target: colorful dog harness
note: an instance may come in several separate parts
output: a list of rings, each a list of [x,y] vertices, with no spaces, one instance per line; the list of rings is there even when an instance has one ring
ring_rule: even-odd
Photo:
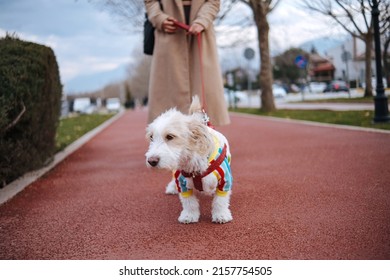
[[[214,136],[214,141],[216,146],[215,150],[209,159],[209,166],[206,171],[201,174],[197,173],[187,173],[178,169],[174,174],[176,184],[178,191],[182,196],[187,197],[192,194],[192,189],[188,189],[187,182],[186,178],[193,178],[194,186],[198,191],[203,191],[202,178],[212,173],[218,179],[218,184],[216,194],[220,196],[225,196],[227,192],[231,190],[232,186],[232,180],[233,180],[230,167],[231,158],[230,155],[227,155],[227,147],[226,143],[222,148],[219,144],[218,141]]]

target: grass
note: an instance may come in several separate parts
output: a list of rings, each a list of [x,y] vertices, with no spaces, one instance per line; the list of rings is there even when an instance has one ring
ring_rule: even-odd
[[[237,112],[265,116],[277,117],[281,118],[303,120],[324,123],[346,125],[370,128],[390,130],[390,123],[386,123],[374,124],[372,122],[374,115],[374,111],[341,111],[319,110],[279,110],[272,112],[266,113],[258,109],[240,108],[231,111]]]
[[[56,152],[60,151],[66,148],[70,144],[88,132],[101,124],[112,117],[114,114],[93,114],[89,115],[80,115],[78,116],[65,118],[60,120],[59,126],[57,130],[56,141]]]
[[[323,99],[309,100],[299,101],[296,103],[358,103],[369,104],[374,102],[374,101],[373,97],[360,97],[358,98],[341,98]]]

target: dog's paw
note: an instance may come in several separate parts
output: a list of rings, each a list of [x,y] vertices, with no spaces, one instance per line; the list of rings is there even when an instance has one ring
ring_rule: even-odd
[[[180,215],[178,219],[179,222],[182,223],[187,224],[191,223],[195,223],[199,221],[200,213],[197,213],[186,211],[183,210]]]
[[[173,195],[178,194],[178,192],[175,181],[173,179],[171,182],[170,181],[166,187],[165,193],[168,194]]]
[[[220,223],[221,224],[229,222],[233,220],[232,214],[231,213],[229,209],[227,209],[223,211],[213,211],[212,216],[212,222],[216,223]]]

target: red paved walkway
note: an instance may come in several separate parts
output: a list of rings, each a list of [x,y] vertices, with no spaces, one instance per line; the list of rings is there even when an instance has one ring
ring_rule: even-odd
[[[375,133],[311,126],[236,115],[232,116],[233,124],[220,130],[230,139],[232,150],[232,165],[235,181],[232,203],[233,222],[223,225],[211,224],[209,197],[201,197],[202,215],[199,224],[183,225],[177,222],[181,207],[177,197],[164,195],[165,185],[170,178],[169,173],[151,171],[145,167],[144,156],[147,146],[144,136],[146,116],[144,111],[129,112],[69,157],[48,174],[33,184],[9,202],[0,207],[0,259],[390,259],[390,134]]]

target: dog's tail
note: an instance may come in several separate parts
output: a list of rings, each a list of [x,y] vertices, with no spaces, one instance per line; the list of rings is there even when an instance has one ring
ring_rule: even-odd
[[[202,113],[202,108],[199,98],[200,97],[196,95],[194,96],[193,96],[191,105],[190,106],[189,110],[189,114]]]

